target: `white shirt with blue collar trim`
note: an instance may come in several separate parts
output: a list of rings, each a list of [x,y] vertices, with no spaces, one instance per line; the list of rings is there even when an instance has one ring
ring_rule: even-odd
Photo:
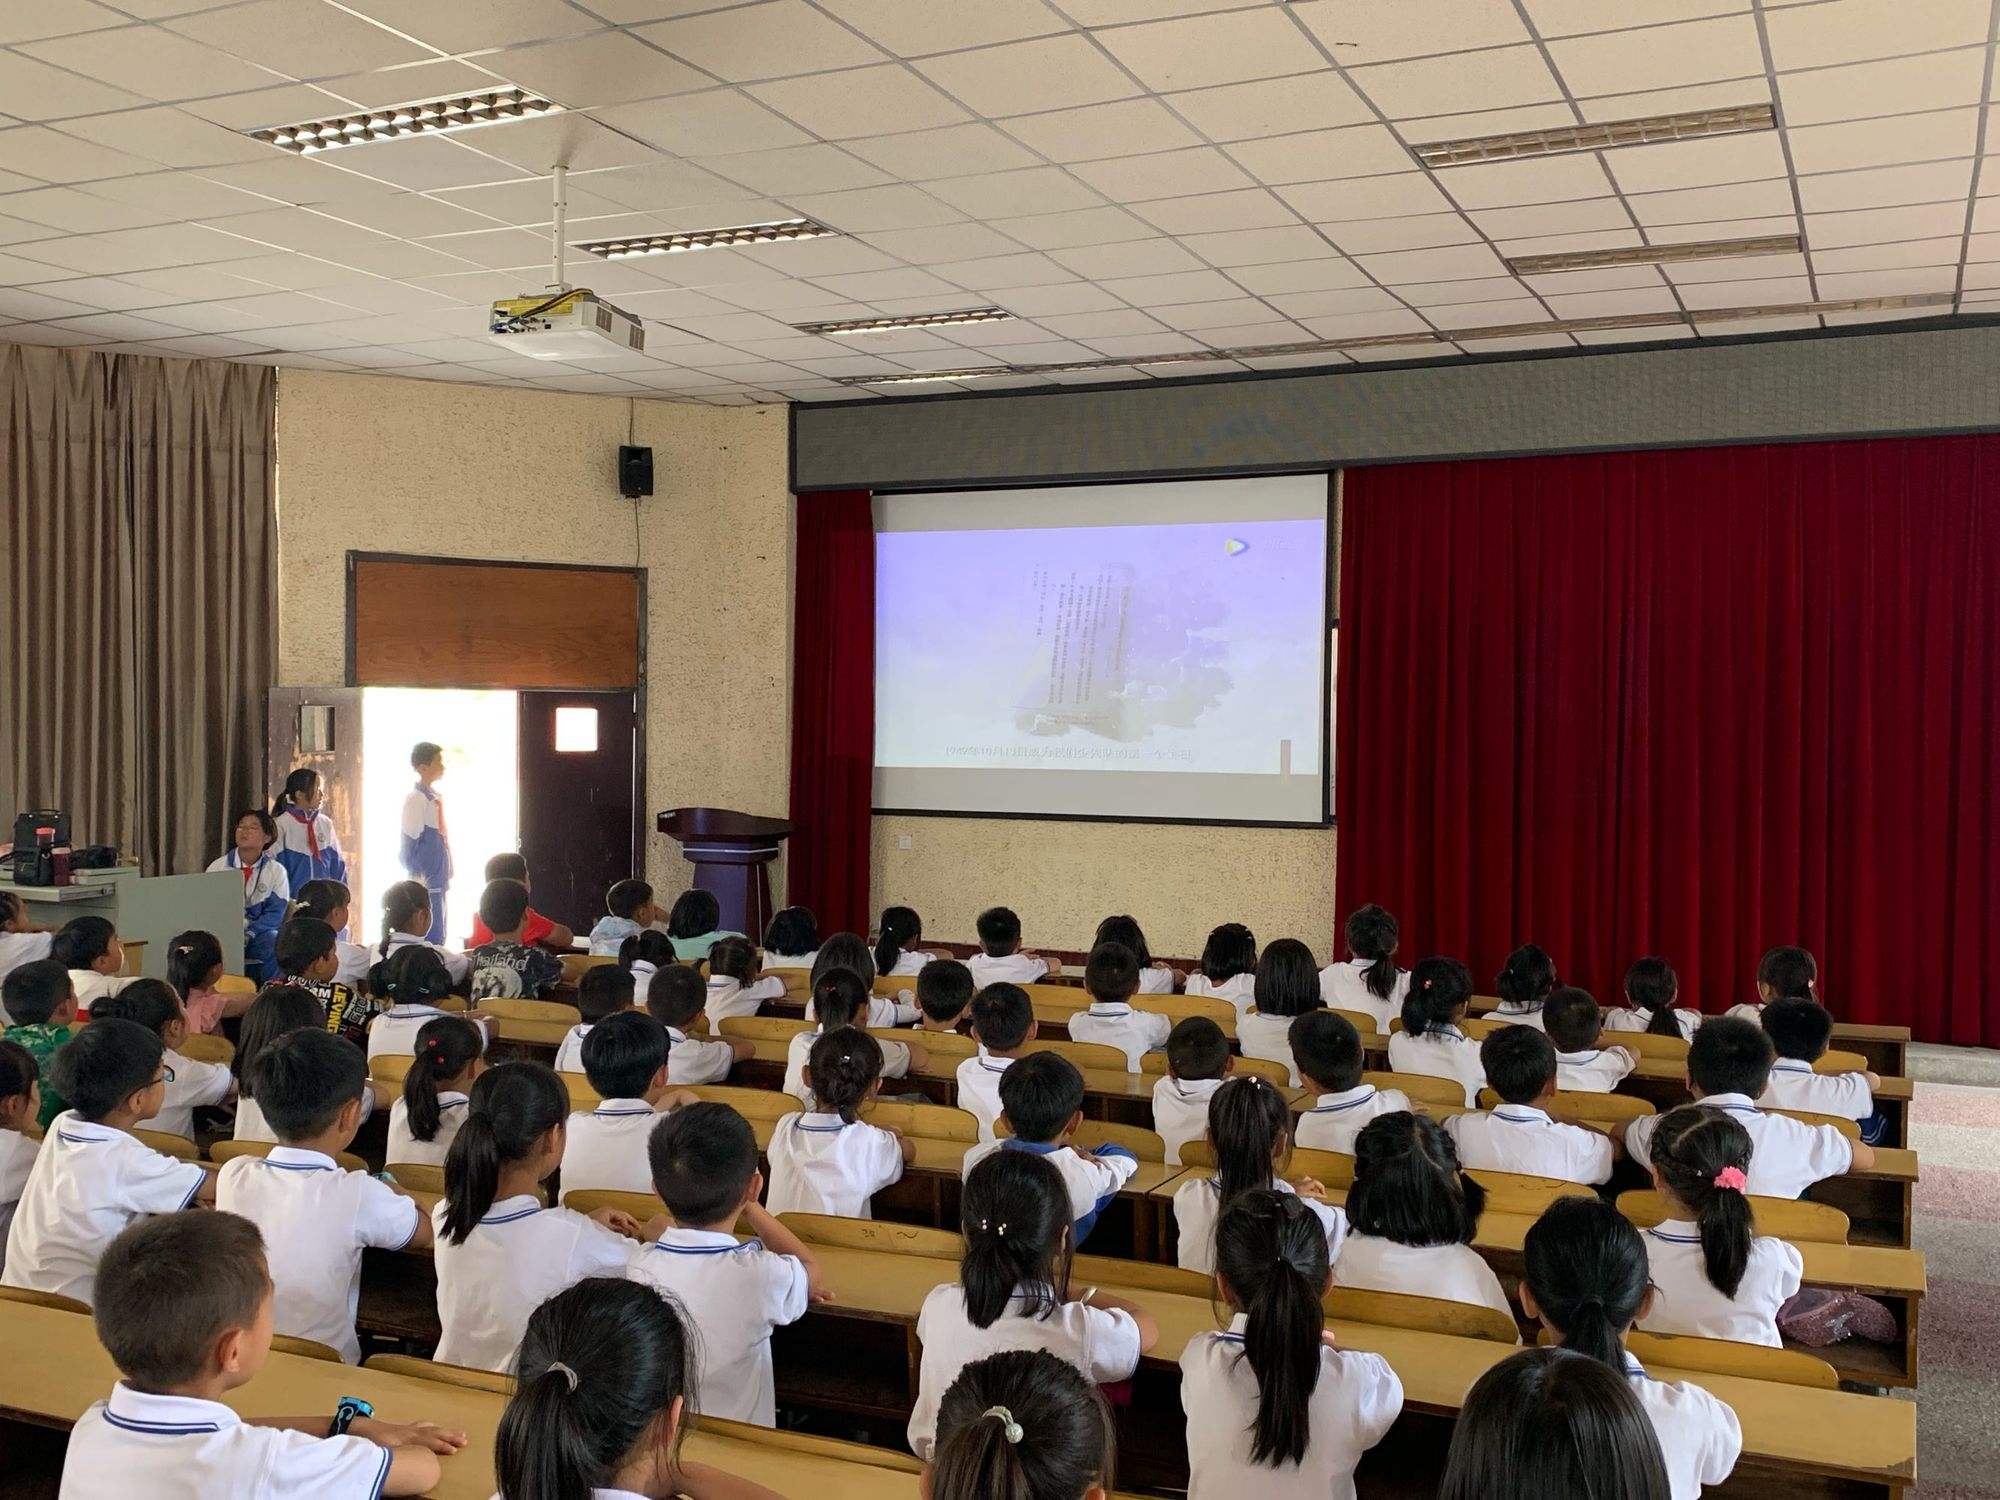
[[[52,1121],[20,1199],[9,1232],[3,1280],[4,1284],[91,1302],[98,1260],[111,1241],[138,1217],[176,1212],[192,1204],[206,1179],[204,1168],[154,1151],[127,1132],[83,1119],[75,1111],[64,1111]]]
[[[78,1420],[70,1437],[61,1479],[60,1500],[129,1500],[138,1493],[150,1500],[208,1500],[221,1496],[255,1497],[259,1500],[376,1500],[387,1480],[393,1451],[356,1436],[322,1438],[287,1429],[247,1424],[226,1404],[191,1397],[143,1393],[120,1381],[107,1400],[93,1405]]]
[[[1687,1220],[1666,1220],[1644,1232],[1652,1283],[1656,1290],[1653,1305],[1638,1325],[1649,1332],[1700,1336],[1775,1347],[1783,1343],[1776,1319],[1782,1306],[1801,1289],[1803,1257],[1797,1247],[1771,1236],[1754,1236],[1742,1278],[1733,1297],[1727,1296],[1709,1280],[1697,1225]]]
[[[1575,1052],[1557,1052],[1557,1085],[1560,1090],[1580,1092],[1609,1092],[1637,1066],[1630,1050],[1612,1046],[1600,1046]]]
[[[1080,1152],[1074,1146],[1020,1142],[1010,1137],[971,1146],[962,1161],[962,1175],[967,1177],[982,1159],[1002,1149],[1025,1150],[1044,1157],[1059,1172],[1069,1193],[1077,1243],[1083,1243],[1098,1214],[1137,1172],[1137,1158],[1120,1146],[1101,1148],[1106,1154]]]
[[[696,1410],[704,1415],[772,1427],[776,1423],[771,1337],[774,1328],[798,1321],[808,1309],[808,1280],[804,1264],[794,1256],[773,1253],[756,1237],[742,1242],[727,1232],[675,1227],[665,1231],[657,1243],[640,1249],[632,1258],[630,1276],[678,1299],[690,1324],[699,1330],[699,1377]]]
[[[1129,1072],[1141,1072],[1141,1060],[1146,1052],[1162,1049],[1173,1024],[1168,1016],[1136,1009],[1124,1002],[1094,1001],[1085,1011],[1072,1016],[1068,1024],[1072,1041],[1112,1046],[1124,1054]]]
[[[1166,1147],[1166,1161],[1173,1165],[1181,1165],[1181,1148],[1186,1144],[1204,1139],[1207,1131],[1210,1104],[1214,1095],[1226,1080],[1222,1078],[1183,1080],[1169,1074],[1160,1078],[1154,1087],[1152,1095],[1153,1128],[1162,1138]]]
[[[1741,1425],[1733,1409],[1703,1388],[1686,1382],[1666,1383],[1649,1378],[1641,1364],[1628,1353],[1625,1357],[1625,1371],[1654,1428],[1665,1463],[1672,1500],[1699,1500],[1705,1486],[1721,1485],[1731,1473],[1742,1450]]]
[[[633,1249],[632,1242],[583,1215],[564,1208],[544,1208],[534,1196],[520,1195],[493,1203],[461,1244],[452,1242],[444,1232],[445,1201],[435,1207],[437,1298],[442,1334],[435,1355],[438,1360],[498,1372],[512,1369],[529,1315],[550,1297],[591,1276],[624,1277]]]
[[[957,1107],[971,1113],[979,1123],[979,1143],[990,1143],[996,1139],[996,1122],[1003,1110],[999,1097],[1000,1079],[1016,1059],[992,1056],[982,1045],[975,1055],[964,1060],[955,1071]]]
[[[1387,1050],[1389,1065],[1393,1071],[1445,1078],[1458,1082],[1464,1090],[1466,1107],[1476,1107],[1478,1091],[1486,1085],[1479,1044],[1454,1024],[1427,1029],[1420,1038],[1400,1030],[1389,1036]]]
[[[1181,1268],[1209,1275],[1215,1272],[1215,1232],[1220,1213],[1220,1183],[1213,1177],[1198,1177],[1182,1183],[1173,1196],[1177,1234],[1177,1263]],[[1342,1207],[1308,1199],[1301,1199],[1320,1221],[1327,1240],[1329,1264],[1337,1260],[1350,1228]],[[1281,1178],[1275,1178],[1270,1185],[1277,1192],[1297,1196],[1293,1185]]]
[[[451,1144],[465,1120],[469,1102],[467,1094],[443,1089],[438,1094],[439,1122],[432,1140],[422,1142],[414,1136],[409,1123],[407,1106],[399,1096],[392,1107],[388,1128],[385,1162],[390,1165],[413,1164],[442,1166]]]
[[[1449,1117],[1442,1127],[1455,1144],[1463,1167],[1530,1175],[1589,1185],[1608,1183],[1613,1167],[1612,1141],[1604,1134],[1553,1120],[1544,1110],[1525,1104],[1503,1103],[1489,1112],[1472,1112]]]
[[[647,1148],[654,1127],[667,1116],[642,1098],[604,1098],[594,1110],[573,1112],[568,1118],[565,1147],[560,1168],[561,1189],[565,1196],[575,1191],[608,1190],[646,1194],[654,1192]]]
[[[869,1218],[874,1192],[900,1181],[904,1166],[899,1139],[887,1131],[862,1121],[844,1122],[836,1113],[789,1113],[775,1124],[766,1153],[771,1167],[766,1203],[770,1213],[803,1212]]]
[[[1853,1164],[1853,1149],[1845,1136],[1832,1125],[1811,1126],[1786,1116],[1763,1112],[1743,1093],[1725,1093],[1700,1098],[1698,1104],[1720,1109],[1734,1116],[1751,1136],[1752,1148],[1745,1190],[1752,1195],[1797,1198],[1815,1182],[1847,1172]],[[1639,1165],[1650,1169],[1650,1140],[1662,1117],[1656,1114],[1639,1117],[1627,1126],[1625,1140],[1629,1156]]]
[[[429,1021],[450,1013],[431,1003],[395,1004],[372,1019],[368,1030],[367,1053],[370,1061],[382,1056],[414,1056],[416,1036]],[[493,1040],[494,1028],[490,1021],[480,1020],[471,1023],[480,1027],[488,1044]]]
[[[667,1026],[670,1045],[668,1064],[669,1083],[679,1087],[692,1087],[719,1082],[728,1076],[734,1064],[733,1050],[727,1041],[695,1038],[672,1026]]]
[[[1779,1058],[1774,1061],[1767,1086],[1758,1101],[1760,1107],[1813,1112],[1861,1121],[1875,1113],[1874,1097],[1862,1073],[1818,1074],[1811,1063],[1800,1059]]]
[[[808,1064],[811,1047],[823,1033],[823,1029],[815,1028],[792,1034],[787,1046],[786,1069],[781,1087],[782,1091],[795,1097],[809,1110],[815,1105],[812,1093],[805,1083],[805,1071]],[[877,1035],[876,1040],[882,1051],[883,1061],[881,1076],[884,1080],[901,1079],[907,1076],[911,1060],[908,1046],[885,1036]]]
[[[1401,1006],[1408,993],[1410,980],[1408,971],[1397,968],[1389,996],[1377,997],[1367,986],[1366,974],[1376,960],[1354,958],[1333,962],[1320,971],[1319,982],[1322,999],[1328,1007],[1364,1014],[1370,1017],[1378,1034],[1387,1032],[1390,1020],[1400,1014]]]
[[[1350,1089],[1319,1095],[1315,1103],[1298,1116],[1294,1136],[1295,1145],[1306,1148],[1353,1155],[1355,1139],[1368,1122],[1381,1115],[1409,1111],[1411,1106],[1408,1096],[1399,1090],[1382,1090],[1371,1084],[1364,1083]]]

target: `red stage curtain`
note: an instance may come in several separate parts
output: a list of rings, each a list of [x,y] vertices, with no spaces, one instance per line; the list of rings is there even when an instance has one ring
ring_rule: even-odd
[[[1658,952],[1676,964],[1685,996],[1712,1013],[1753,996],[1754,963],[1766,946],[1796,941],[1819,956],[1824,1000],[1844,1020],[1909,1024],[1920,1039],[1999,1045],[2000,1038],[2000,438],[1968,436],[1429,464],[1350,471],[1345,478],[1337,768],[1340,907],[1379,900],[1403,919],[1403,962],[1434,952],[1465,958],[1484,993],[1510,946],[1531,939],[1550,948],[1566,978],[1611,1001],[1632,958]]]
[[[787,869],[787,901],[812,908],[823,932],[869,930],[874,703],[875,558],[871,495],[865,490],[806,494],[797,498],[791,771],[791,836]]]

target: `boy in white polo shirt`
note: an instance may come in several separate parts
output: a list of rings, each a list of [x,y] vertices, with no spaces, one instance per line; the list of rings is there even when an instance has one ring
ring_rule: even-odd
[[[1167,1072],[1154,1086],[1152,1097],[1153,1128],[1164,1140],[1168,1164],[1181,1165],[1181,1147],[1204,1138],[1207,1129],[1210,1101],[1234,1068],[1227,1038],[1214,1021],[1194,1015],[1176,1023],[1166,1042]]]
[[[645,1011],[618,1012],[593,1027],[581,1050],[583,1070],[601,1102],[593,1110],[573,1112],[569,1115],[560,1172],[561,1191],[612,1190],[644,1194],[652,1189],[652,1177],[647,1158],[647,1140],[663,1113],[699,1101],[692,1092],[672,1088],[668,1082],[670,1043],[664,1026]]]
[[[975,983],[980,989],[997,982],[1034,983],[1061,969],[1060,962],[1021,949],[1021,923],[1017,914],[1008,907],[994,907],[984,911],[977,917],[976,930],[983,951],[966,961]]]
[[[188,1500],[211,1496],[255,1496],[262,1500],[357,1500],[427,1494],[441,1479],[440,1457],[464,1447],[467,1435],[428,1423],[392,1424],[346,1403],[319,1417],[266,1417],[246,1422],[221,1398],[253,1378],[268,1358],[273,1330],[273,1293],[256,1225],[231,1213],[179,1213],[133,1225],[114,1240],[103,1257],[95,1320],[97,1335],[123,1375],[108,1397],[82,1414],[71,1433],[62,1474],[60,1500]]]
[[[1376,1116],[1412,1110],[1410,1098],[1400,1090],[1382,1089],[1363,1080],[1367,1056],[1356,1027],[1334,1009],[1320,1008],[1294,1018],[1288,1032],[1296,1073],[1317,1092],[1316,1100],[1298,1115],[1294,1130],[1294,1145],[1352,1155],[1359,1132]]]
[[[687,964],[668,964],[654,973],[646,993],[645,1009],[665,1027],[670,1043],[669,1082],[683,1087],[718,1083],[727,1077],[736,1062],[754,1055],[754,1043],[741,1039],[707,1040],[690,1036],[686,1029],[702,1014],[706,993],[705,983],[695,969]]]
[[[1013,1134],[969,1148],[961,1172],[968,1177],[977,1163],[998,1150],[1021,1150],[1045,1157],[1057,1170],[1069,1192],[1073,1221],[1073,1244],[1080,1249],[1102,1212],[1139,1169],[1135,1155],[1122,1146],[1108,1144],[1091,1151],[1082,1151],[1069,1143],[1081,1123],[1085,1088],[1081,1074],[1069,1060],[1052,1052],[1037,1052],[1012,1063],[1000,1080],[1001,1115]]]
[[[582,1021],[568,1031],[559,1047],[552,1067],[559,1073],[583,1072],[582,1047],[594,1027],[613,1015],[635,1009],[636,981],[631,971],[614,965],[600,965],[587,970],[578,982],[576,1003]]]
[[[1555,1048],[1558,1068],[1558,1090],[1586,1092],[1609,1092],[1637,1067],[1637,1057],[1629,1048],[1602,1045],[1603,1016],[1593,996],[1578,987],[1563,987],[1554,992],[1542,1006],[1542,1024]]]
[[[648,1152],[652,1184],[675,1223],[634,1254],[630,1276],[673,1297],[685,1311],[687,1322],[700,1332],[696,1409],[700,1414],[770,1427],[776,1425],[771,1331],[803,1318],[809,1302],[830,1300],[816,1282],[817,1263],[805,1245],[758,1202],[765,1182],[757,1167],[758,1151],[750,1125],[728,1105],[695,1101],[653,1127]],[[739,1244],[733,1232],[740,1221],[756,1236]]]
[[[1695,1102],[1724,1110],[1737,1119],[1751,1137],[1752,1153],[1743,1191],[1752,1195],[1797,1198],[1814,1183],[1828,1177],[1872,1168],[1876,1158],[1870,1145],[1851,1141],[1832,1125],[1813,1126],[1759,1109],[1756,1104],[1768,1085],[1775,1054],[1769,1039],[1757,1023],[1726,1015],[1708,1020],[1691,1041],[1686,1071]],[[1662,1117],[1655,1114],[1634,1119],[1625,1127],[1624,1144],[1633,1161],[1650,1170],[1649,1142]]]
[[[243,1156],[226,1163],[218,1175],[217,1204],[256,1223],[266,1243],[277,1302],[276,1331],[331,1346],[348,1363],[359,1363],[361,1353],[355,1322],[364,1249],[424,1249],[432,1244],[432,1224],[413,1199],[393,1185],[358,1170],[342,1170],[335,1157],[352,1142],[362,1120],[362,1098],[368,1087],[368,1063],[355,1045],[326,1031],[303,1029],[285,1035],[258,1054],[251,1065],[250,1087],[279,1143],[265,1156]]]
[[[981,1143],[995,1140],[995,1124],[1002,1110],[998,1089],[1003,1076],[1038,1030],[1030,998],[1020,986],[1002,981],[979,990],[973,1001],[971,1030],[980,1047],[977,1053],[960,1064],[955,1073],[957,1107],[973,1114],[979,1125]]]
[[[1556,1093],[1556,1052],[1547,1035],[1528,1025],[1510,1025],[1490,1033],[1481,1043],[1481,1060],[1489,1085],[1503,1102],[1489,1112],[1471,1112],[1447,1118],[1442,1124],[1457,1150],[1463,1167],[1559,1179],[1591,1186],[1609,1181],[1616,1154],[1615,1143],[1604,1134],[1552,1118],[1548,1111]]]
[[[137,1217],[177,1211],[199,1201],[213,1202],[213,1178],[208,1168],[157,1153],[128,1133],[141,1121],[158,1113],[164,1098],[163,1044],[156,1034],[127,1019],[108,1019],[90,1024],[54,1055],[49,1083],[71,1106],[52,1121],[22,1194],[9,1233],[2,1280],[7,1285],[59,1295],[87,1303],[92,1300],[98,1260],[111,1241]]]
[[[1087,1010],[1072,1017],[1068,1028],[1073,1041],[1113,1046],[1125,1055],[1128,1071],[1138,1073],[1145,1053],[1163,1048],[1174,1023],[1166,1016],[1133,1008],[1130,1001],[1138,991],[1141,975],[1136,956],[1123,944],[1108,942],[1100,944],[1090,953],[1085,969],[1085,987],[1093,1001]]]
[[[1758,1021],[1772,1043],[1776,1056],[1766,1088],[1757,1101],[1764,1108],[1815,1112],[1856,1120],[1864,1143],[1879,1143],[1888,1122],[1875,1107],[1874,1092],[1880,1085],[1880,1077],[1870,1070],[1820,1075],[1813,1066],[1829,1049],[1832,1016],[1816,1001],[1793,997],[1775,1000],[1763,1008]]]

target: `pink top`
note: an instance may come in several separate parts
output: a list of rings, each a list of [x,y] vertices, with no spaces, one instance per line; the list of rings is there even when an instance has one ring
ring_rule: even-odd
[[[197,1034],[216,1033],[219,1029],[227,997],[220,992],[197,987],[191,990],[185,1000],[184,1007],[189,1032]]]

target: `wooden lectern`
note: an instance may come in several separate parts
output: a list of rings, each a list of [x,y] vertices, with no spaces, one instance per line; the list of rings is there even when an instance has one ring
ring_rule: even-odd
[[[790,822],[717,808],[683,807],[658,813],[656,828],[681,844],[683,857],[695,866],[693,886],[713,893],[721,906],[720,928],[741,932],[758,942],[774,910],[767,868],[792,830]]]

